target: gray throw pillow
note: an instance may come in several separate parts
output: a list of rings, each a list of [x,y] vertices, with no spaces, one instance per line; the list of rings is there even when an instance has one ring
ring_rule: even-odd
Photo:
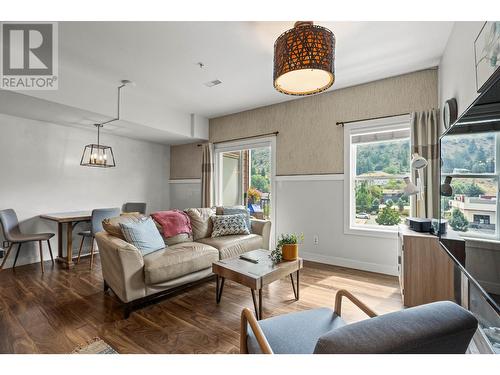
[[[243,234],[250,234],[247,225],[245,221],[245,215],[241,214],[234,215],[217,215],[211,217],[213,225],[213,228],[211,237],[219,237],[228,235]]]

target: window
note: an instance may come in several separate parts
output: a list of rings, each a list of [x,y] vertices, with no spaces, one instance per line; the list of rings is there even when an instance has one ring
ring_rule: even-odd
[[[409,115],[346,124],[344,131],[345,163],[345,187],[347,220],[346,231],[365,230],[377,232],[393,232],[397,230],[397,224],[403,221],[410,213],[410,199],[402,193],[405,186],[403,178],[410,175],[410,140]]]
[[[448,135],[442,139],[441,144],[443,161],[441,169],[442,181],[447,176],[451,176],[452,196],[447,197],[441,196],[441,216],[448,220],[449,227],[467,237],[479,237],[493,239],[500,239],[500,234],[496,225],[498,218],[498,202],[497,197],[499,176],[498,163],[500,140],[498,133],[489,132],[487,133]]]

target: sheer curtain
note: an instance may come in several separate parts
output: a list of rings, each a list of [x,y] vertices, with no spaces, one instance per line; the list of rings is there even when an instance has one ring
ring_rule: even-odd
[[[439,171],[439,113],[437,109],[425,111],[412,113],[411,120],[411,145],[412,153],[417,153],[428,161],[428,166],[424,169],[422,174],[423,178],[422,184],[424,187],[423,199],[415,199],[415,204],[412,205],[412,216],[427,218],[437,218],[439,213],[440,196],[439,189],[440,184]],[[413,181],[416,181],[416,171],[412,171],[413,177]]]
[[[202,195],[202,207],[212,207],[213,203],[213,175],[214,171],[213,152],[213,144],[209,143],[202,144],[202,175],[201,179]]]

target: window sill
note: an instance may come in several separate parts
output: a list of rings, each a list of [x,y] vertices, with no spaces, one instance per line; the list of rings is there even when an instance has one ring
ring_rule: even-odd
[[[353,227],[344,228],[344,234],[348,235],[361,236],[374,237],[381,238],[396,239],[398,235],[398,231],[397,227],[393,229],[379,229],[369,228]]]

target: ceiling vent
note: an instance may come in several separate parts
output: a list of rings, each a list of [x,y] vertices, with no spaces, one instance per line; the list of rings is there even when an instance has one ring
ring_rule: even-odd
[[[204,83],[205,86],[209,87],[213,87],[222,83],[222,81],[221,81],[217,79],[215,80]]]

